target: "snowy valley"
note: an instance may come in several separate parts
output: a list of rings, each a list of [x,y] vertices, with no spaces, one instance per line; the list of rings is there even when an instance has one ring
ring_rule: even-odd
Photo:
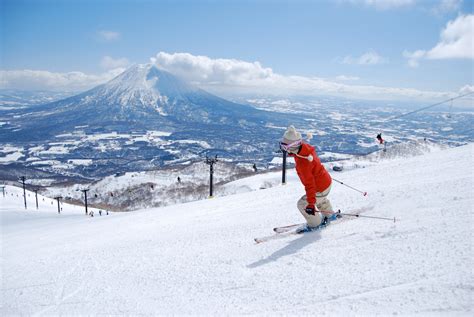
[[[347,155],[364,155],[378,150],[375,137],[381,131],[390,145],[427,138],[434,142],[451,145],[460,145],[474,141],[474,132],[470,127],[474,117],[474,113],[465,109],[451,109],[445,106],[397,119],[390,119],[413,109],[415,105],[403,108],[391,102],[373,102],[324,97],[302,98],[253,98],[232,102],[206,92],[179,78],[150,64],[139,64],[131,67],[110,81],[80,94],[49,103],[27,107],[0,108],[0,179],[14,181],[22,175],[35,180],[36,185],[56,185],[72,183],[91,183],[117,173],[165,170],[202,162],[206,155],[216,155],[236,164],[258,164],[263,168],[268,168],[278,149],[278,141],[289,124],[297,125],[303,132],[314,134],[319,153],[324,161],[331,161]]]

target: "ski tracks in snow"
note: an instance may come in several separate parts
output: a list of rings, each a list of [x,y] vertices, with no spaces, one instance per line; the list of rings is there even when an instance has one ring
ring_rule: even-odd
[[[55,285],[56,293],[53,299],[53,303],[47,305],[47,307],[34,314],[36,316],[40,316],[52,313],[59,313],[62,311],[61,306],[74,304],[78,304],[83,301],[75,302],[73,303],[67,301],[72,298],[73,298],[80,293],[86,291],[85,287],[86,285],[86,276],[89,274],[94,274],[93,272],[98,270],[97,262],[93,256],[80,256],[83,260],[74,262],[76,263],[74,267],[65,271],[58,270],[58,277],[53,277],[54,281],[52,284]],[[91,260],[93,264],[93,269],[88,265]],[[88,259],[86,261],[82,258]]]

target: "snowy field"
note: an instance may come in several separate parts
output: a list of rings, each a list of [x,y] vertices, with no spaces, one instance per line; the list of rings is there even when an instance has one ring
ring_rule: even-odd
[[[288,185],[259,190],[263,175],[258,175],[239,184],[256,190],[238,194],[179,205],[127,213],[112,213],[107,216],[86,217],[82,207],[74,207],[64,204],[62,213],[58,215],[56,203],[40,198],[40,210],[35,211],[33,194],[28,197],[29,209],[25,211],[20,189],[7,186],[7,196],[3,198],[0,192],[2,290],[0,315],[91,315],[192,314],[215,315],[243,314],[262,315],[414,315],[472,315],[474,310],[473,237],[473,162],[474,146],[470,145],[431,153],[415,157],[396,159],[337,174],[336,178],[369,193],[366,197],[335,182],[330,198],[334,206],[346,212],[361,211],[363,215],[397,218],[397,222],[365,218],[342,219],[321,231],[255,244],[253,238],[272,234],[272,227],[303,221],[294,204],[304,191],[293,171],[289,172]],[[268,182],[274,182],[274,175],[270,173]]]

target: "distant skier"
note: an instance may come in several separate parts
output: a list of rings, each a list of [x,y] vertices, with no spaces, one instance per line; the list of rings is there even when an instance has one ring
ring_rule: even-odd
[[[332,180],[329,174],[321,163],[317,155],[314,147],[304,142],[303,141],[300,133],[296,131],[295,126],[289,126],[283,136],[280,146],[282,150],[288,152],[289,156],[294,157],[297,173],[301,181],[305,188],[306,194],[301,197],[297,203],[297,207],[306,220],[309,228],[314,228],[322,224],[326,224],[329,216],[333,210],[330,202],[327,197],[330,192]],[[327,211],[326,215],[320,211]]]
[[[178,183],[181,183],[181,179],[178,175],[177,179]]]
[[[102,214],[102,210],[99,210],[99,216],[103,215]]]
[[[383,141],[382,135],[380,132],[376,137],[379,142],[379,144],[384,144],[384,139]]]
[[[254,162],[253,167],[254,172],[257,172],[257,167],[255,163]]]
[[[382,135],[380,132],[376,137],[379,142],[380,145],[383,145],[383,151],[386,152],[386,143],[384,139],[383,140]]]

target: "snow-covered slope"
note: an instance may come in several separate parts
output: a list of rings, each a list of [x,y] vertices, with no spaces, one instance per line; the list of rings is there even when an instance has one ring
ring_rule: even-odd
[[[14,196],[0,197],[2,222],[2,315],[101,314],[210,314],[305,315],[406,314],[472,314],[474,289],[472,242],[472,208],[474,204],[473,181],[473,144],[410,158],[382,162],[377,165],[340,174],[339,179],[370,194],[366,197],[335,182],[330,198],[334,206],[345,211],[362,211],[364,215],[398,218],[397,222],[363,218],[357,218],[334,223],[324,230],[300,236],[294,236],[255,245],[252,238],[271,234],[272,227],[302,221],[301,216],[295,209],[295,203],[304,190],[293,173],[287,185],[168,207],[92,218],[63,206],[62,214],[58,215],[54,205],[25,212],[19,189],[6,187]],[[257,175],[255,181],[260,184],[262,175]]]
[[[132,172],[117,176],[113,175],[87,186],[90,190],[90,204],[96,206],[108,206],[111,210],[126,211],[148,208],[159,207],[203,199],[209,196],[209,165],[201,162],[185,166],[154,171]],[[254,173],[250,164],[235,164],[219,161],[218,168],[214,169],[213,178],[216,189],[214,192],[219,196],[236,193],[241,190],[227,190],[219,184],[247,176]],[[48,187],[44,194],[49,197],[61,196],[70,201],[83,201],[83,195],[80,189],[85,185],[76,184],[64,187]],[[255,179],[245,179],[254,184]]]

